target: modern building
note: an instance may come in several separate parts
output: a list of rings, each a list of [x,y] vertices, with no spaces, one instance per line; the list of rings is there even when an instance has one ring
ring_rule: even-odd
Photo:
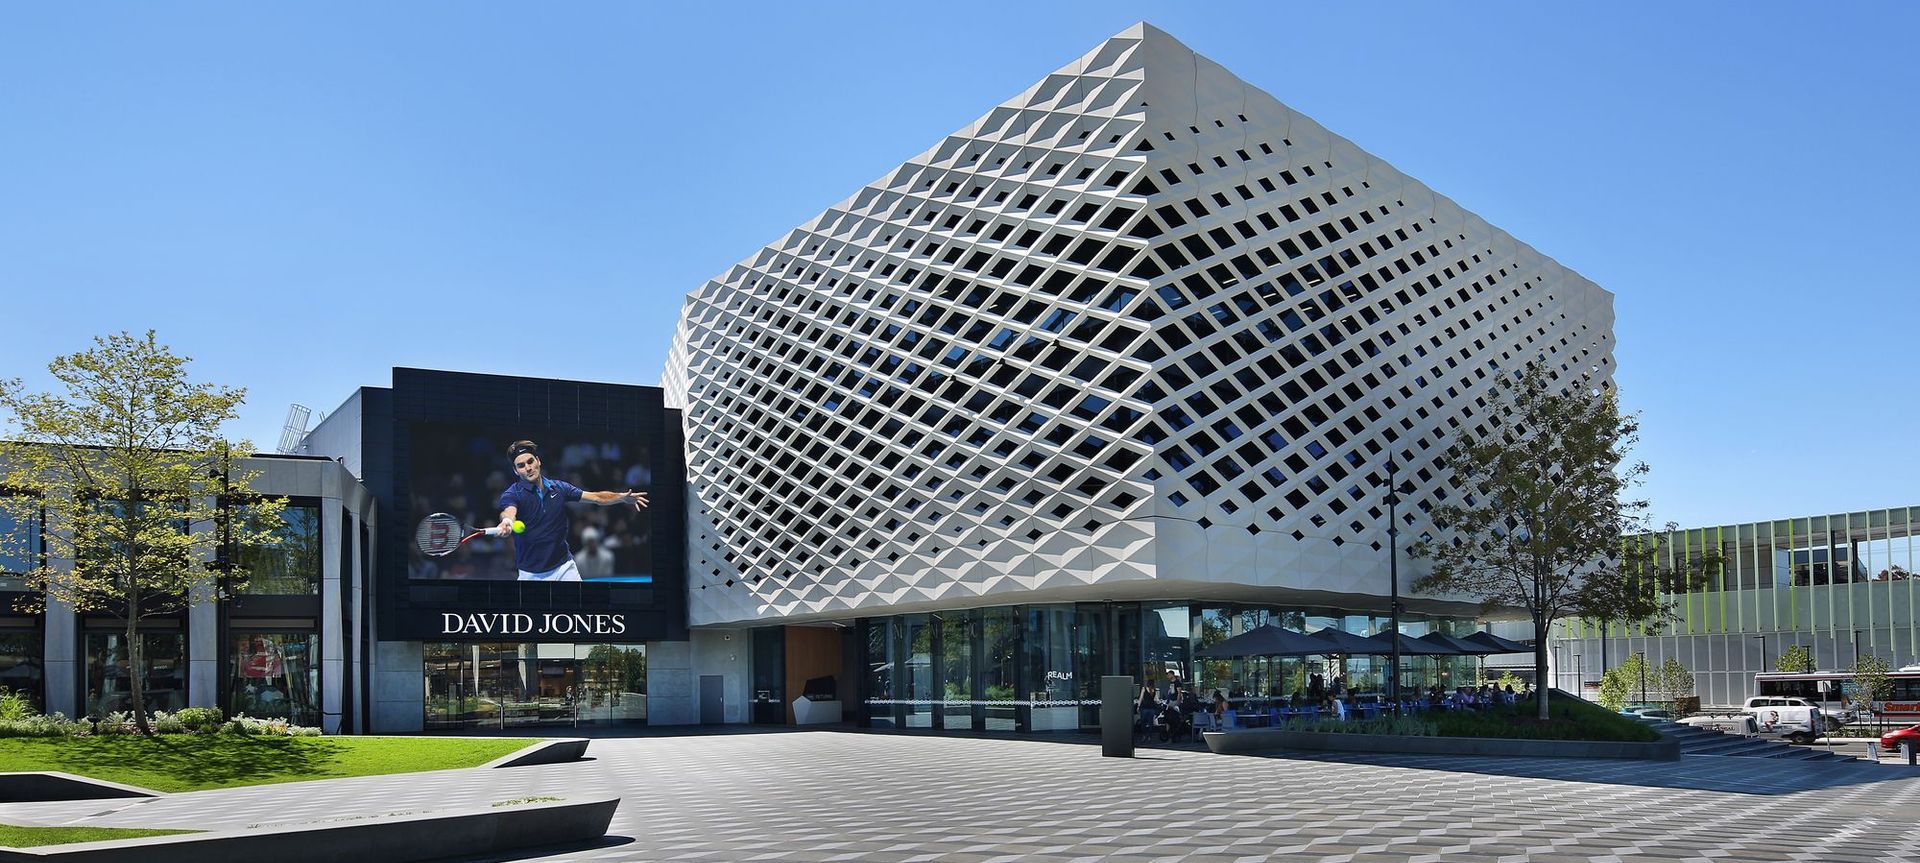
[[[1611,294],[1144,23],[1120,33],[723,273],[688,297],[665,378],[671,402],[683,410],[689,471],[690,625],[786,628],[756,634],[754,698],[784,703],[779,668],[806,654],[807,678],[835,664],[824,659],[840,631],[841,690],[858,696],[865,721],[921,726],[1053,728],[1088,722],[1099,674],[1197,675],[1205,688],[1294,689],[1315,672],[1378,682],[1379,665],[1194,663],[1190,650],[1269,619],[1369,633],[1386,625],[1393,525],[1403,545],[1428,530],[1427,511],[1457,493],[1438,460],[1455,428],[1486,432],[1485,396],[1496,377],[1539,359],[1565,376],[1608,384],[1613,370]],[[1477,629],[1478,606],[1442,598],[1406,597],[1406,631]],[[1398,560],[1402,589],[1420,567]]]
[[[1423,567],[1395,551],[1432,529],[1427,512],[1458,494],[1440,458],[1456,429],[1487,431],[1487,394],[1498,377],[1538,360],[1569,379],[1608,385],[1613,371],[1612,295],[1146,24],[1123,31],[689,294],[661,388],[396,369],[390,387],[363,387],[303,438],[300,457],[262,459],[269,491],[295,497],[298,554],[261,557],[255,581],[274,592],[195,609],[150,645],[149,688],[182,703],[288,715],[348,732],[497,727],[523,722],[856,722],[951,729],[1072,729],[1093,723],[1103,673],[1258,693],[1303,689],[1314,674],[1379,688],[1388,672],[1382,659],[1198,660],[1194,651],[1266,622],[1371,634],[1387,629],[1397,577],[1405,632],[1466,632],[1486,625],[1477,602],[1408,594]],[[570,504],[563,528],[579,581],[545,581],[515,556],[526,541],[479,537],[440,558],[420,550],[431,514],[488,526],[521,465],[521,440],[534,440],[545,473],[590,490],[647,490],[647,510]],[[50,709],[97,713],[113,691],[114,634],[59,611],[0,618],[0,677],[32,676]],[[1469,678],[1472,662],[1416,659],[1420,671]]]
[[[678,415],[665,409],[660,388],[395,368],[391,387],[363,387],[304,437],[304,450],[337,457],[364,485],[380,514],[371,548],[370,613],[361,633],[368,664],[362,727],[382,731],[492,727],[546,721],[691,723],[697,720],[686,613],[683,476]],[[530,581],[517,568],[512,543],[493,537],[472,538],[451,555],[425,555],[416,533],[430,514],[448,513],[467,525],[492,526],[499,521],[501,493],[516,482],[510,444],[533,441],[546,478],[593,490],[645,490],[652,502],[646,510],[541,499],[539,518],[557,519],[580,574],[576,581]]]
[[[365,620],[375,501],[344,466],[324,457],[262,455],[245,461],[242,468],[258,472],[254,490],[288,498],[279,545],[230,550],[249,578],[227,603],[193,602],[181,612],[143,621],[144,688],[149,708],[170,711],[189,706],[219,706],[231,713],[283,719],[332,731],[366,731],[364,679],[370,665],[361,634]],[[0,686],[26,695],[45,710],[98,717],[130,706],[129,642],[119,617],[77,612],[57,602],[35,603],[18,575],[41,564],[50,550],[40,522],[0,513],[0,530],[27,540],[4,545],[9,554],[0,560]]]
[[[1920,593],[1916,593],[1916,534],[1920,532],[1920,507],[1893,508],[1680,530],[1655,535],[1664,568],[1677,569],[1717,552],[1720,561],[1701,590],[1673,596],[1675,617],[1647,633],[1644,625],[1569,619],[1550,632],[1550,657],[1555,684],[1568,691],[1596,688],[1603,670],[1638,652],[1656,665],[1674,657],[1693,673],[1703,705],[1737,705],[1754,692],[1754,674],[1773,669],[1781,653],[1793,645],[1808,649],[1817,670],[1846,670],[1860,657],[1877,657],[1894,668],[1920,661]]]

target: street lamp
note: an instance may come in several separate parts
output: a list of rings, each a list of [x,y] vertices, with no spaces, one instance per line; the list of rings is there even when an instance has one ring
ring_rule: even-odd
[[[1399,679],[1401,659],[1400,636],[1400,620],[1401,604],[1399,595],[1397,570],[1398,548],[1398,530],[1397,511],[1398,489],[1396,480],[1397,462],[1390,456],[1386,463],[1388,484],[1387,496],[1389,527],[1387,532],[1389,540],[1390,610],[1391,651],[1389,669],[1388,694],[1390,702],[1399,708]]]

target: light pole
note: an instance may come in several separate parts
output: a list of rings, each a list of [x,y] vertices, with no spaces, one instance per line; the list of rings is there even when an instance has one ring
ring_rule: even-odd
[[[1389,527],[1387,532],[1389,540],[1390,610],[1391,651],[1389,669],[1388,695],[1397,712],[1399,704],[1399,680],[1401,659],[1400,638],[1400,604],[1397,570],[1398,547],[1397,538],[1398,533],[1397,508],[1398,490],[1396,476],[1397,467],[1394,459],[1390,456],[1387,462],[1388,493],[1386,499],[1388,506]]]
[[[1643,652],[1635,654],[1640,659],[1639,666],[1639,674],[1640,692],[1641,696],[1640,703],[1644,705],[1647,701],[1646,666],[1646,659]]]

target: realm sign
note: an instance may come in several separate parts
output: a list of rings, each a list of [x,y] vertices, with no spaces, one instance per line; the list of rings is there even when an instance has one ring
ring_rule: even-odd
[[[616,613],[463,613],[445,612],[440,615],[442,619],[440,629],[442,635],[617,635],[626,632],[626,615]]]

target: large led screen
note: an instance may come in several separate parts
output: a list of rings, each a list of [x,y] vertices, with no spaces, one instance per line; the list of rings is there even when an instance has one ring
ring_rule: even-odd
[[[652,582],[653,571],[652,527],[654,510],[636,505],[644,493],[650,506],[654,469],[650,453],[632,437],[547,428],[485,427],[424,422],[411,424],[409,484],[412,522],[422,539],[408,544],[409,576],[416,579],[617,582]],[[440,555],[427,550],[442,551],[474,528],[489,529],[501,523],[503,510],[510,505],[522,530],[509,536],[479,535]],[[451,515],[461,526],[443,529],[435,514]]]

